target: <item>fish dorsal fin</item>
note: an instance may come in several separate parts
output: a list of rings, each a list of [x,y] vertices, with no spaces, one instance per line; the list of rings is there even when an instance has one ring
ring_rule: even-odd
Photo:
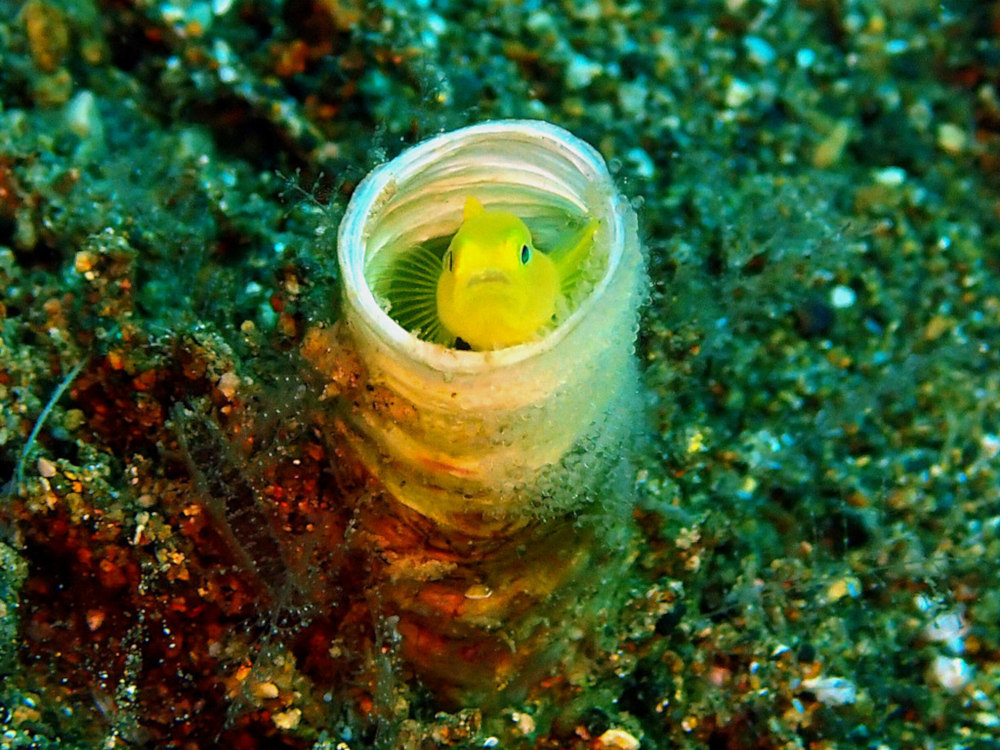
[[[485,210],[482,204],[475,197],[468,197],[464,205],[463,214],[463,222],[482,214]]]

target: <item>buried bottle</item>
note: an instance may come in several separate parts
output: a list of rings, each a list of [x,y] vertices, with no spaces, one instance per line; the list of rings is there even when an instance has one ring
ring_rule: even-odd
[[[646,281],[635,216],[595,149],[555,125],[533,121],[499,121],[469,127],[424,141],[373,171],[356,189],[340,226],[338,244],[344,311],[336,332],[315,332],[306,339],[305,356],[332,379],[330,359],[316,353],[334,348],[356,368],[341,384],[335,427],[381,488],[359,512],[357,538],[372,554],[379,607],[398,624],[402,655],[417,677],[448,706],[503,707],[545,685],[576,685],[594,665],[597,635],[615,608],[617,585],[630,559],[632,480],[627,448],[642,423],[634,342]],[[408,282],[432,288],[425,269],[440,273],[454,263],[455,235],[463,225],[463,214],[522,223],[531,240],[518,239],[521,262],[549,250],[559,268],[559,248],[574,247],[573,280],[565,272],[552,319],[518,343],[472,349],[460,336],[435,322],[434,295],[420,303]],[[421,325],[408,318],[407,309],[423,309]]]

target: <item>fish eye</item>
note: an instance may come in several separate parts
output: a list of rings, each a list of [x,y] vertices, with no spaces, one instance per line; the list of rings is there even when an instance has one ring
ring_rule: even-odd
[[[531,249],[528,244],[524,244],[521,248],[520,256],[520,260],[522,264],[527,264],[531,257]]]
[[[449,272],[453,272],[453,255],[450,249],[445,254],[443,258],[443,267]]]

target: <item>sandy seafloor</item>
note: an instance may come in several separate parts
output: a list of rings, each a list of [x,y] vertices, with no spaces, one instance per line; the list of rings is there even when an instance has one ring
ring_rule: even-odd
[[[1000,486],[1000,3],[909,0],[733,0],[705,2],[373,2],[326,0],[0,0],[0,479],[13,478],[3,499],[0,593],[0,747],[986,748],[1000,744]],[[312,443],[295,410],[318,388],[297,356],[309,326],[337,320],[334,230],[353,187],[375,165],[435,133],[491,118],[541,118],[567,128],[600,150],[639,214],[652,284],[638,340],[651,433],[635,460],[637,544],[629,571],[605,584],[618,604],[604,627],[604,667],[572,678],[573,719],[548,723],[545,688],[495,714],[436,711],[433,699],[394,657],[392,627],[354,611],[331,622],[305,609],[288,625],[225,552],[269,556],[258,540],[228,543],[192,499],[221,492],[302,531],[329,566],[299,574],[306,588],[348,590],[365,570],[307,522],[336,504],[328,442]],[[51,401],[24,461],[24,445]],[[313,475],[287,469],[313,461]]]

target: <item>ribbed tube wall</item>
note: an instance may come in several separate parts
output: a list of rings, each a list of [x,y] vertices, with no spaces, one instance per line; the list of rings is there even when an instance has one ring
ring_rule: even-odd
[[[544,516],[574,504],[573,500],[538,491],[536,480],[582,442],[595,454],[612,447],[632,425],[620,423],[637,388],[633,349],[644,276],[634,211],[616,190],[599,153],[567,132],[544,122],[504,121],[474,126],[428,140],[375,170],[358,187],[341,224],[338,241],[347,325],[371,379],[390,391],[394,409],[362,406],[351,415],[357,449],[399,501],[448,525],[468,513],[503,517]],[[490,208],[506,209],[537,228],[535,242],[543,248],[553,242],[543,234],[554,216],[600,220],[595,249],[604,256],[604,274],[587,297],[561,324],[538,341],[489,352],[460,351],[423,341],[393,322],[377,302],[365,273],[379,253],[402,252],[425,241],[454,233],[460,223],[463,201],[472,194]]]
[[[395,616],[404,656],[420,679],[448,705],[503,706],[543,683],[570,685],[592,664],[597,634],[612,615],[623,568],[628,563],[633,482],[625,449],[641,421],[634,347],[638,313],[646,282],[634,211],[616,189],[599,153],[569,133],[542,121],[488,122],[432,138],[373,171],[355,190],[337,236],[345,312],[338,337],[360,369],[335,419],[340,433],[384,489],[359,514],[357,542],[373,555],[374,581],[383,615]],[[584,298],[539,340],[495,351],[463,351],[423,341],[393,321],[373,294],[370,275],[385,253],[400,253],[456,233],[467,197],[524,219],[540,248],[553,247],[559,227],[599,219],[595,243],[598,273]]]

